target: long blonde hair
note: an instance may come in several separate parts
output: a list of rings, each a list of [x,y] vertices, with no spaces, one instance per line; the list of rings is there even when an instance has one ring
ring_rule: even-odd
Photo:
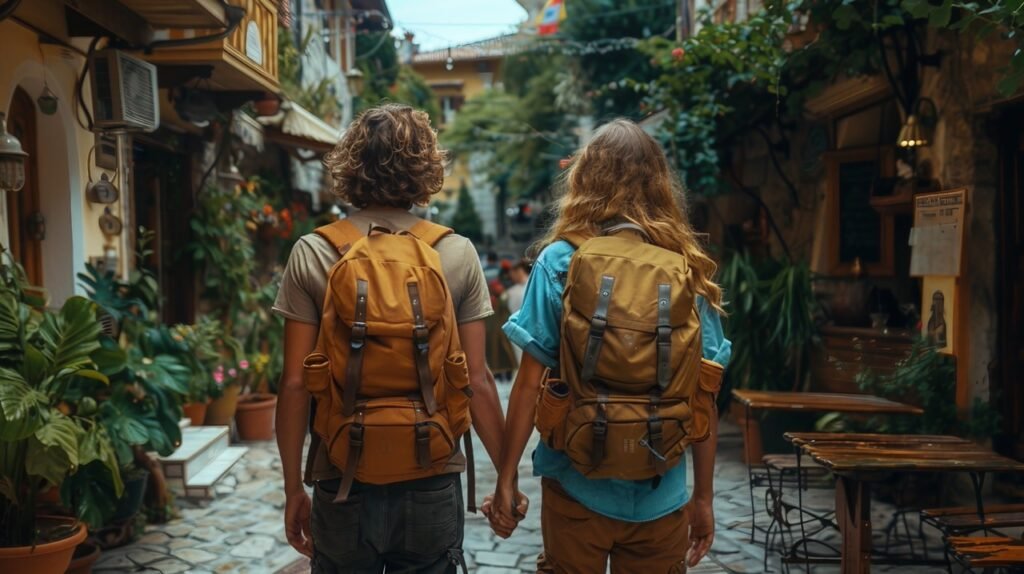
[[[696,291],[715,309],[722,313],[722,290],[712,279],[718,266],[703,250],[686,216],[683,186],[672,171],[658,143],[633,121],[617,119],[601,127],[586,146],[576,155],[561,184],[562,192],[556,204],[557,218],[538,246],[543,247],[570,235],[588,238],[599,235],[603,224],[614,221],[626,221],[640,226],[647,232],[653,244],[682,254],[687,260],[694,275]]]

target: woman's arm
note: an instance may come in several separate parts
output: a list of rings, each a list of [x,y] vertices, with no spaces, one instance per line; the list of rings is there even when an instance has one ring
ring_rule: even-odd
[[[517,473],[520,460],[533,430],[537,396],[540,390],[545,367],[528,353],[524,353],[515,383],[510,395],[504,445],[502,449],[498,480],[493,505],[492,526],[499,535],[508,538],[520,518],[518,509],[514,508],[517,489]]]
[[[689,567],[695,567],[711,548],[714,538],[715,524],[713,511],[714,479],[714,470],[717,447],[717,435],[718,419],[717,412],[711,412],[710,433],[706,440],[692,445],[692,452],[694,472],[694,488],[689,504],[691,528],[690,545],[687,562]]]
[[[498,467],[505,422],[493,377],[488,376],[485,353],[486,345],[486,333],[484,321],[474,321],[459,325],[459,335],[463,349],[466,354],[471,387],[473,395],[469,405],[474,427],[497,470]]]
[[[276,413],[276,434],[283,470],[286,499],[285,518],[287,539],[296,550],[312,558],[313,545],[310,530],[310,514],[311,502],[303,487],[302,480],[302,454],[308,427],[310,396],[303,383],[303,360],[315,348],[318,331],[318,326],[286,319],[284,337],[284,364],[279,386]]]

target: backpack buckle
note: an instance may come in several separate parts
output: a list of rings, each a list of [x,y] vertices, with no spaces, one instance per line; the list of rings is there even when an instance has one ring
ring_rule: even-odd
[[[350,430],[349,440],[352,447],[363,447],[364,429],[364,425],[358,423],[354,423]]]
[[[606,317],[596,315],[591,318],[591,326],[590,333],[592,337],[602,337],[606,329],[608,323]]]
[[[429,350],[429,331],[425,325],[418,325],[414,327],[413,336],[414,345],[419,352],[424,353]]]
[[[593,434],[596,436],[600,435],[602,437],[607,434],[607,422],[602,420],[596,420],[592,422]]]
[[[352,331],[352,346],[355,348],[360,348],[362,347],[367,334],[367,323],[360,321],[353,322]]]
[[[664,342],[670,340],[672,331],[672,327],[668,325],[658,325],[656,329],[657,338],[659,342]]]

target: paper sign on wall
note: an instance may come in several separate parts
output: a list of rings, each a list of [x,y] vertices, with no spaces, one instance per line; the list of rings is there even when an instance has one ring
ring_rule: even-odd
[[[961,189],[945,192],[922,194],[915,197],[914,226],[911,230],[909,244],[912,248],[910,275],[915,277],[932,276],[956,277],[960,275],[966,204],[966,190]]]

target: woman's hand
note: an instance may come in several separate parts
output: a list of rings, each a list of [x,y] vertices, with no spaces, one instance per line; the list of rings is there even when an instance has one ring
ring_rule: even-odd
[[[499,480],[499,485],[494,494],[485,498],[482,511],[489,520],[491,527],[495,534],[503,538],[508,538],[514,531],[518,524],[525,516],[528,509],[529,501],[527,497],[513,486],[506,485],[502,486]]]
[[[689,514],[690,524],[690,547],[687,557],[687,567],[694,567],[707,555],[714,541],[715,526],[713,506],[711,498],[701,497],[696,497],[691,499],[686,510]]]

